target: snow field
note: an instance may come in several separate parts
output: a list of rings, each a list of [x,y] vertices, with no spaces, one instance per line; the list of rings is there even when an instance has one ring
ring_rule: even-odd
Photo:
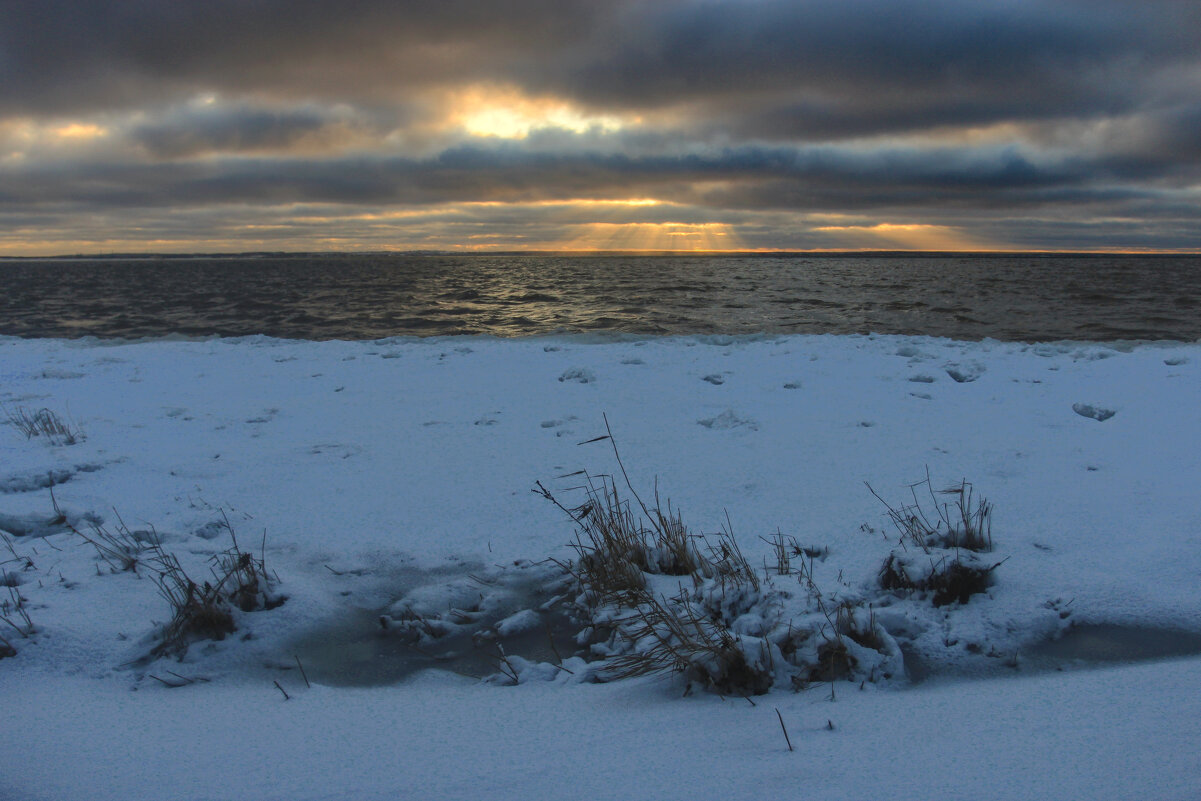
[[[123,342],[0,339],[0,402],[9,410],[50,408],[83,432],[75,445],[53,445],[0,424],[0,529],[34,568],[8,563],[37,632],[28,640],[4,631],[19,653],[0,662],[0,732],[0,790],[16,798],[159,798],[223,798],[237,792],[265,798],[414,797],[549,797],[565,778],[582,797],[658,798],[806,793],[818,798],[992,794],[1010,798],[1196,797],[1201,768],[1189,743],[1197,741],[1197,658],[1060,674],[981,669],[974,648],[1015,652],[1076,622],[1201,629],[1201,510],[1196,502],[1201,385],[1197,344],[965,343],[920,337],[796,337],[593,340],[571,337],[315,343],[260,339]],[[298,638],[339,621],[383,611],[417,590],[435,608],[462,579],[519,561],[569,557],[570,521],[529,489],[576,469],[614,470],[608,443],[578,444],[603,433],[606,414],[636,488],[657,488],[695,531],[715,532],[728,520],[751,565],[771,562],[767,537],[779,530],[830,554],[813,565],[822,587],[864,592],[897,539],[865,481],[890,502],[908,503],[907,486],[930,473],[938,486],[967,480],[995,505],[993,535],[1002,564],[986,597],[895,622],[918,642],[942,641],[942,675],[988,675],[873,688],[771,692],[757,703],[702,694],[682,700],[678,683],[662,679],[592,685],[553,680],[504,689],[428,672],[397,686],[303,688],[292,653]],[[245,550],[262,553],[288,601],[274,610],[238,615],[238,631],[224,641],[195,643],[183,662],[145,659],[168,609],[148,577],[109,571],[93,549],[54,521],[49,485],[70,520],[154,530],[192,575],[206,575],[209,558],[229,547],[227,518]],[[150,676],[167,671],[204,680],[172,691]],[[799,753],[788,754],[773,710],[780,707]]]

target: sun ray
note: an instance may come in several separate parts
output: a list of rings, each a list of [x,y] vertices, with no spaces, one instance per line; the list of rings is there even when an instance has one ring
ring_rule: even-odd
[[[743,249],[742,242],[730,224],[713,222],[707,223],[618,223],[594,222],[577,226],[577,235],[551,248],[556,249],[581,251],[596,250],[703,252],[737,251]]]
[[[936,251],[968,251],[1001,250],[1006,249],[969,235],[954,227],[928,224],[911,224],[879,223],[872,225],[830,225],[817,227],[812,230],[832,235],[837,239],[840,246],[868,249],[890,249]]]

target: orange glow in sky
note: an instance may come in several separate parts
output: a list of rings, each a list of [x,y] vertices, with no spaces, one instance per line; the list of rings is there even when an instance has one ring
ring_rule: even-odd
[[[537,97],[530,96],[515,88],[476,85],[451,94],[449,121],[475,136],[511,139],[523,139],[537,129],[558,128],[577,133],[593,130],[608,132],[617,130],[636,120],[627,120],[611,115],[589,113],[561,99],[547,96]]]
[[[953,227],[940,225],[879,223],[874,225],[821,226],[813,230],[836,235],[841,247],[873,249],[894,249],[940,251],[977,251],[1006,249],[969,236]]]
[[[558,245],[550,245],[549,249],[575,250],[584,251],[592,250],[667,251],[708,252],[721,251],[735,251],[743,249],[742,242],[730,225],[721,223],[590,223],[578,227],[581,231],[574,237]]]

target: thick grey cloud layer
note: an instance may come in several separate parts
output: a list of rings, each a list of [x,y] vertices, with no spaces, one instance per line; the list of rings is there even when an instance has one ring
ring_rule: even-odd
[[[650,197],[671,203],[679,222],[728,220],[764,246],[818,246],[822,236],[796,238],[808,215],[845,215],[863,229],[877,223],[949,226],[1004,246],[1198,248],[1201,230],[1201,4],[1189,1],[1033,0],[628,0],[600,3],[584,0],[345,0],[337,4],[316,0],[8,0],[0,6],[0,216],[9,231],[0,248],[20,249],[39,238],[63,240],[73,215],[94,214],[135,231],[140,214],[175,209],[177,237],[214,242],[230,232],[211,227],[211,212],[229,209],[274,220],[288,204],[334,204],[348,220],[363,209],[431,209],[441,204]],[[490,86],[519,103],[565,104],[583,121],[573,127],[552,120],[522,138],[482,137],[462,121]],[[494,210],[498,235],[515,235],[522,222]],[[536,209],[522,207],[540,237],[556,230]],[[626,221],[658,219],[646,208]],[[406,243],[403,223],[389,234]]]

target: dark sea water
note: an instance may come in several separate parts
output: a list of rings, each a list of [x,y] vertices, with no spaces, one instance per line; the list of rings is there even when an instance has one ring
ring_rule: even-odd
[[[1201,339],[1201,257],[1093,256],[834,255],[758,256],[328,255],[308,255],[0,261],[0,334],[27,337],[139,337],[267,334],[278,337],[321,340],[471,334],[515,336],[561,332],[615,332],[636,334],[887,333],[1025,341],[1082,340]]]

